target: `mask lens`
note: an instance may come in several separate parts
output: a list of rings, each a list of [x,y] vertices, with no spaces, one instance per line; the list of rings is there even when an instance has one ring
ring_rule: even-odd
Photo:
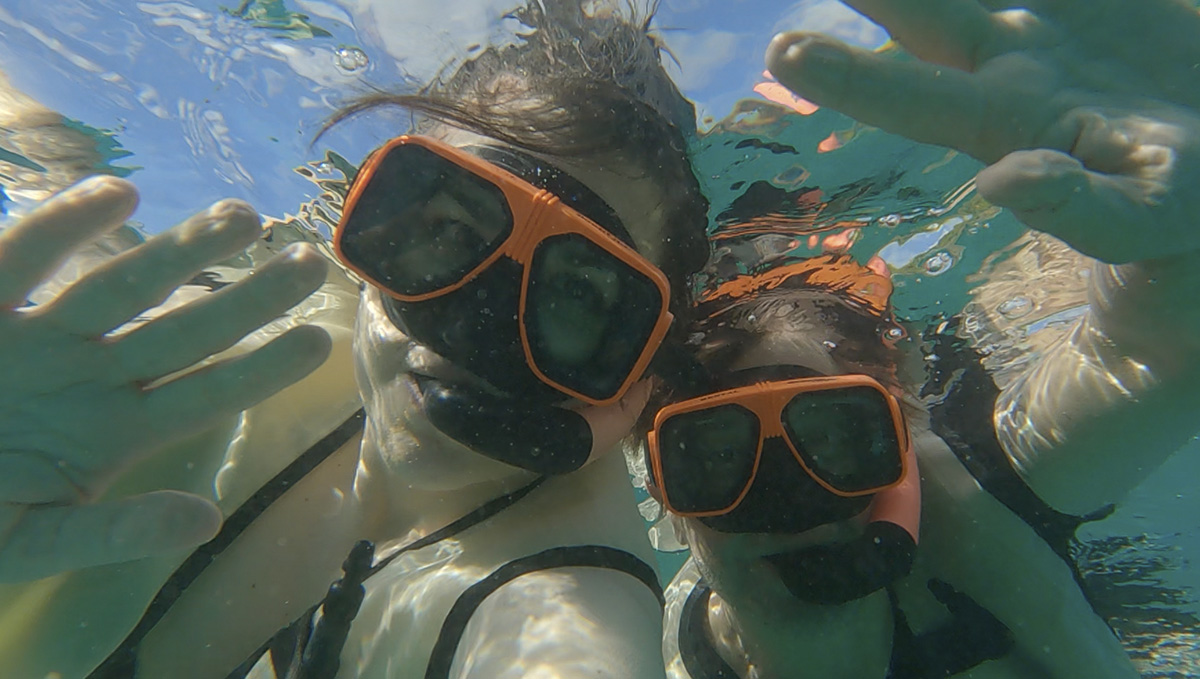
[[[513,216],[503,192],[496,186],[423,147],[413,144],[394,146],[377,165],[342,228],[341,247],[345,259],[387,288],[401,295],[418,295],[432,292],[458,282],[497,249],[513,230]]]
[[[812,472],[832,487],[843,492],[861,492],[885,487],[899,480],[902,473],[902,453],[887,400],[881,393],[871,387],[849,387],[797,394],[784,408],[783,419],[784,427],[793,444]]]
[[[598,400],[615,395],[647,347],[664,305],[660,291],[653,281],[581,235],[571,233],[549,237],[537,246],[531,260],[524,319],[533,362],[547,378],[574,391]]]
[[[665,493],[676,510],[682,512],[703,512],[723,510],[733,505],[749,483],[753,470],[760,434],[758,417],[740,406],[730,404],[673,416],[660,426],[658,439]]]

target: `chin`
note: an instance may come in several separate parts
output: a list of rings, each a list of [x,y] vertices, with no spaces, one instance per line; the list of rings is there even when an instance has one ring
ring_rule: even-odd
[[[521,473],[516,468],[480,455],[439,431],[425,415],[421,394],[413,376],[415,372],[434,373],[453,368],[399,331],[388,319],[378,300],[378,292],[368,288],[361,298],[354,342],[355,370],[361,396],[367,412],[367,422],[363,448],[367,468],[381,467],[385,473],[400,479],[414,490],[435,492],[457,490],[480,483],[496,481]]]

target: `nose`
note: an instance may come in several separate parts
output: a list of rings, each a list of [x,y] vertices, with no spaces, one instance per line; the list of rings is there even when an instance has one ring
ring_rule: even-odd
[[[774,437],[765,440],[757,474],[747,497],[757,496],[770,503],[795,502],[798,498],[809,497],[814,493],[825,492],[804,470],[791,452],[783,438]]]
[[[848,518],[864,510],[869,502],[869,498],[841,498],[830,493],[809,476],[793,455],[782,437],[764,440],[762,455],[754,482],[742,502],[729,514],[701,519],[709,526],[719,531],[764,533],[801,533],[814,527]]]

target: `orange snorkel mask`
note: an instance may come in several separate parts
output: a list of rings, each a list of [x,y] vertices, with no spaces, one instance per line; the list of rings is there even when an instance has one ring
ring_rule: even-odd
[[[733,374],[744,386],[716,391],[666,406],[656,415],[647,448],[654,491],[669,512],[695,518],[720,532],[793,534],[867,513],[867,525],[856,539],[768,557],[794,595],[811,603],[838,604],[870,594],[909,572],[919,534],[920,488],[916,457],[898,399],[875,378],[859,374],[824,376],[798,366],[767,366]],[[866,314],[884,321],[891,287],[887,278],[857,265],[844,256],[816,258],[729,281],[703,300],[717,305],[714,317],[736,303],[781,286],[856,294],[855,306]]]
[[[616,403],[645,372],[671,325],[667,276],[634,250],[626,228],[602,199],[547,162],[512,149],[475,146],[473,154],[429,137],[405,135],[392,140],[369,156],[354,181],[334,237],[335,254],[353,271],[386,294],[385,307],[406,333],[481,376],[499,389],[543,402],[570,396],[595,406]]]

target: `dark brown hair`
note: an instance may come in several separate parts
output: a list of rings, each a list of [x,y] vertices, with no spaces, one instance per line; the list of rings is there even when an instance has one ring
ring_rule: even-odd
[[[888,314],[879,316],[846,296],[830,291],[781,286],[731,305],[720,306],[701,304],[694,312],[695,320],[691,328],[697,359],[714,375],[727,375],[737,360],[757,343],[779,334],[803,332],[802,324],[816,324],[828,328],[836,339],[829,348],[831,357],[838,366],[847,372],[870,375],[884,385],[898,391],[903,388],[896,372],[901,357],[891,333],[904,330]]]
[[[417,114],[416,132],[431,121],[466,129],[534,153],[567,158],[587,158],[628,168],[661,187],[668,220],[662,268],[670,280],[676,309],[687,306],[688,276],[701,268],[709,255],[706,233],[708,205],[689,161],[687,138],[695,132],[695,110],[674,85],[661,66],[662,48],[648,29],[654,6],[641,15],[630,0],[625,17],[615,12],[588,14],[579,0],[532,0],[510,15],[530,29],[517,44],[490,47],[414,94],[376,93],[362,97],[337,113],[326,127],[380,106],[398,106]]]

